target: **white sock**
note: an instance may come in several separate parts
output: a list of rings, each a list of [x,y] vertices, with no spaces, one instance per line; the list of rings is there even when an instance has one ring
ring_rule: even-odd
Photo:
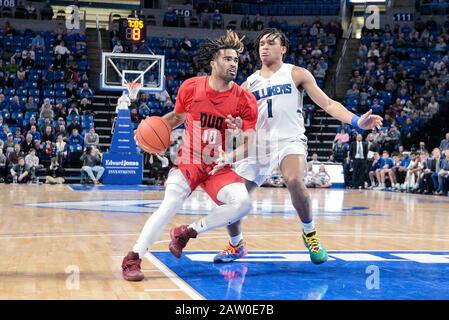
[[[133,248],[133,252],[138,253],[141,259],[147,251],[160,236],[164,230],[166,225],[176,214],[181,207],[185,199],[189,196],[190,190],[186,188],[183,188],[178,185],[173,184],[169,184],[166,189],[163,201],[158,209],[150,216],[141,232],[139,237]]]
[[[243,239],[243,234],[241,233],[236,236],[230,237],[230,242],[232,246],[237,246]]]
[[[203,218],[189,225],[188,227],[194,229],[199,234],[204,232],[208,229],[207,226],[205,218]]]
[[[303,222],[304,233],[306,234],[306,235],[313,231],[314,231],[315,227],[314,221],[313,220],[307,223],[305,223]]]
[[[203,218],[193,223],[189,226],[200,234],[213,229],[229,225],[243,218],[251,209],[251,202],[246,188],[243,183],[233,183],[222,188],[217,195],[217,199],[224,204],[214,208],[210,214]]]

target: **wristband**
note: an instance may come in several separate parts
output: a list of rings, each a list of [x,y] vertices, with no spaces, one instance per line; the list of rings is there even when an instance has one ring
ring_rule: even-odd
[[[360,118],[359,116],[355,115],[352,118],[351,123],[353,127],[357,129],[361,129],[358,124],[358,122]]]

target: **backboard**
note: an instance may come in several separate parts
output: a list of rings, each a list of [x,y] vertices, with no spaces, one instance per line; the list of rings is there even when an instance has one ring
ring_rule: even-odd
[[[140,82],[142,86],[139,91],[148,92],[160,92],[165,90],[165,81],[164,74],[165,56],[161,55],[136,54],[122,53],[108,53],[102,52],[102,66],[100,76],[100,87],[102,90],[117,91],[122,91],[126,89],[126,82]]]

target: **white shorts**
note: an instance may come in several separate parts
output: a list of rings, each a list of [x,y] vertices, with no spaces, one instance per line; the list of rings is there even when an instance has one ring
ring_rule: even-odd
[[[253,182],[259,186],[261,186],[276,168],[280,166],[283,159],[288,155],[301,155],[307,158],[307,144],[300,141],[288,141],[290,142],[279,143],[277,150],[274,150],[268,155],[262,159],[251,156],[235,163],[234,167],[235,172],[240,176],[245,179]]]

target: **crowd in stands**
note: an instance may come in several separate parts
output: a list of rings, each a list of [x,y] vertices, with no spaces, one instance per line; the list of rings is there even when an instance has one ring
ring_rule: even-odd
[[[449,191],[448,180],[449,158],[445,159],[445,153],[449,156],[448,145],[449,134],[432,150],[425,149],[431,134],[442,136],[440,118],[448,113],[449,91],[449,19],[440,26],[430,17],[425,22],[418,18],[413,26],[395,24],[392,29],[388,24],[381,30],[362,30],[361,43],[350,81],[351,86],[346,95],[346,107],[355,113],[362,114],[369,110],[384,117],[382,129],[361,134],[348,125],[339,125],[334,141],[333,153],[336,160],[343,163],[347,187],[355,188],[369,188],[379,190],[390,189],[411,192],[445,194]]]
[[[30,30],[18,30],[7,21],[0,32],[0,150],[0,181],[15,182],[18,176],[17,182],[38,181],[38,175],[42,173],[43,169],[47,169],[49,176],[54,178],[62,171],[64,166],[70,166],[78,161],[86,146],[93,145],[98,147],[98,136],[94,129],[92,100],[94,93],[89,86],[88,72],[90,68],[87,59],[86,38],[82,31],[67,31],[61,22],[53,32],[34,32]]]

